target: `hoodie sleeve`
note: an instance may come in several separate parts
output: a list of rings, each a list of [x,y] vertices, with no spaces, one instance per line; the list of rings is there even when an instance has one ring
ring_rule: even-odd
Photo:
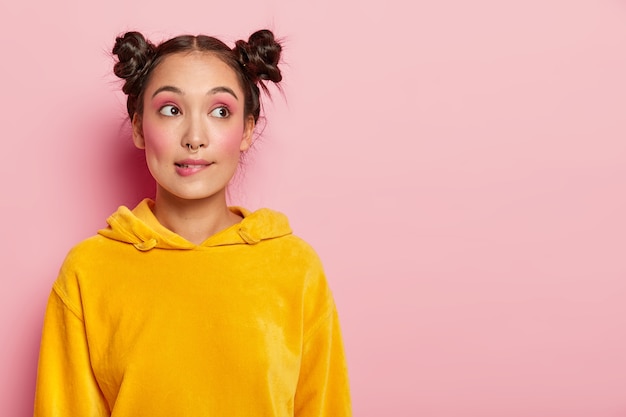
[[[301,368],[294,403],[294,417],[348,417],[352,415],[351,410],[348,375],[337,311],[329,288],[322,273],[320,278],[314,281],[305,295],[305,306],[309,297],[309,308],[305,307],[305,315],[311,317],[304,322],[309,324],[305,329],[302,351]]]
[[[110,415],[107,405],[96,381],[91,366],[85,328],[80,309],[69,303],[69,297],[58,288],[57,281],[49,298],[44,323],[40,352],[34,410],[34,417],[56,417],[77,416],[102,417]]]

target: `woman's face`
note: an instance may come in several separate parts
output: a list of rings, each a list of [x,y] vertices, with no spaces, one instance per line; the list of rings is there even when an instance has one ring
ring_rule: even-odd
[[[178,53],[167,56],[153,71],[144,93],[143,114],[133,117],[133,139],[136,146],[145,150],[148,167],[157,184],[157,198],[164,193],[185,200],[203,199],[225,194],[225,188],[235,172],[242,152],[248,149],[251,143],[254,124],[252,116],[244,117],[244,95],[234,71],[214,54],[194,51],[190,53]]]

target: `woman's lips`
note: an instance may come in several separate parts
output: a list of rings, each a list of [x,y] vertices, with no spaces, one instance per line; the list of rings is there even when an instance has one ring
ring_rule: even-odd
[[[178,175],[183,176],[189,176],[194,174],[206,168],[212,164],[205,160],[186,159],[179,161],[175,162],[175,168]]]

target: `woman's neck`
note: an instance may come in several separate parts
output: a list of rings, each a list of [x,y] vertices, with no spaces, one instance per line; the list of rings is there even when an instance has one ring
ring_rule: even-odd
[[[157,191],[153,211],[155,216],[162,225],[194,244],[200,244],[213,235],[241,221],[241,217],[229,210],[226,203],[225,192],[205,199],[191,200],[186,200],[172,195],[159,188]]]

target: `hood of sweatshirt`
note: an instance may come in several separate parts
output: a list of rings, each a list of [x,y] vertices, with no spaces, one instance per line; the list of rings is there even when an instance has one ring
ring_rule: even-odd
[[[292,234],[287,218],[284,214],[268,209],[262,209],[252,212],[240,207],[228,207],[231,211],[243,217],[242,221],[213,235],[199,245],[192,243],[160,224],[154,215],[152,209],[154,202],[149,199],[145,199],[132,210],[122,206],[107,219],[108,227],[99,231],[98,234],[110,239],[134,245],[139,251],[148,251],[155,248],[164,249],[193,249],[199,247],[206,247],[243,244],[248,245],[253,245],[265,240]]]

